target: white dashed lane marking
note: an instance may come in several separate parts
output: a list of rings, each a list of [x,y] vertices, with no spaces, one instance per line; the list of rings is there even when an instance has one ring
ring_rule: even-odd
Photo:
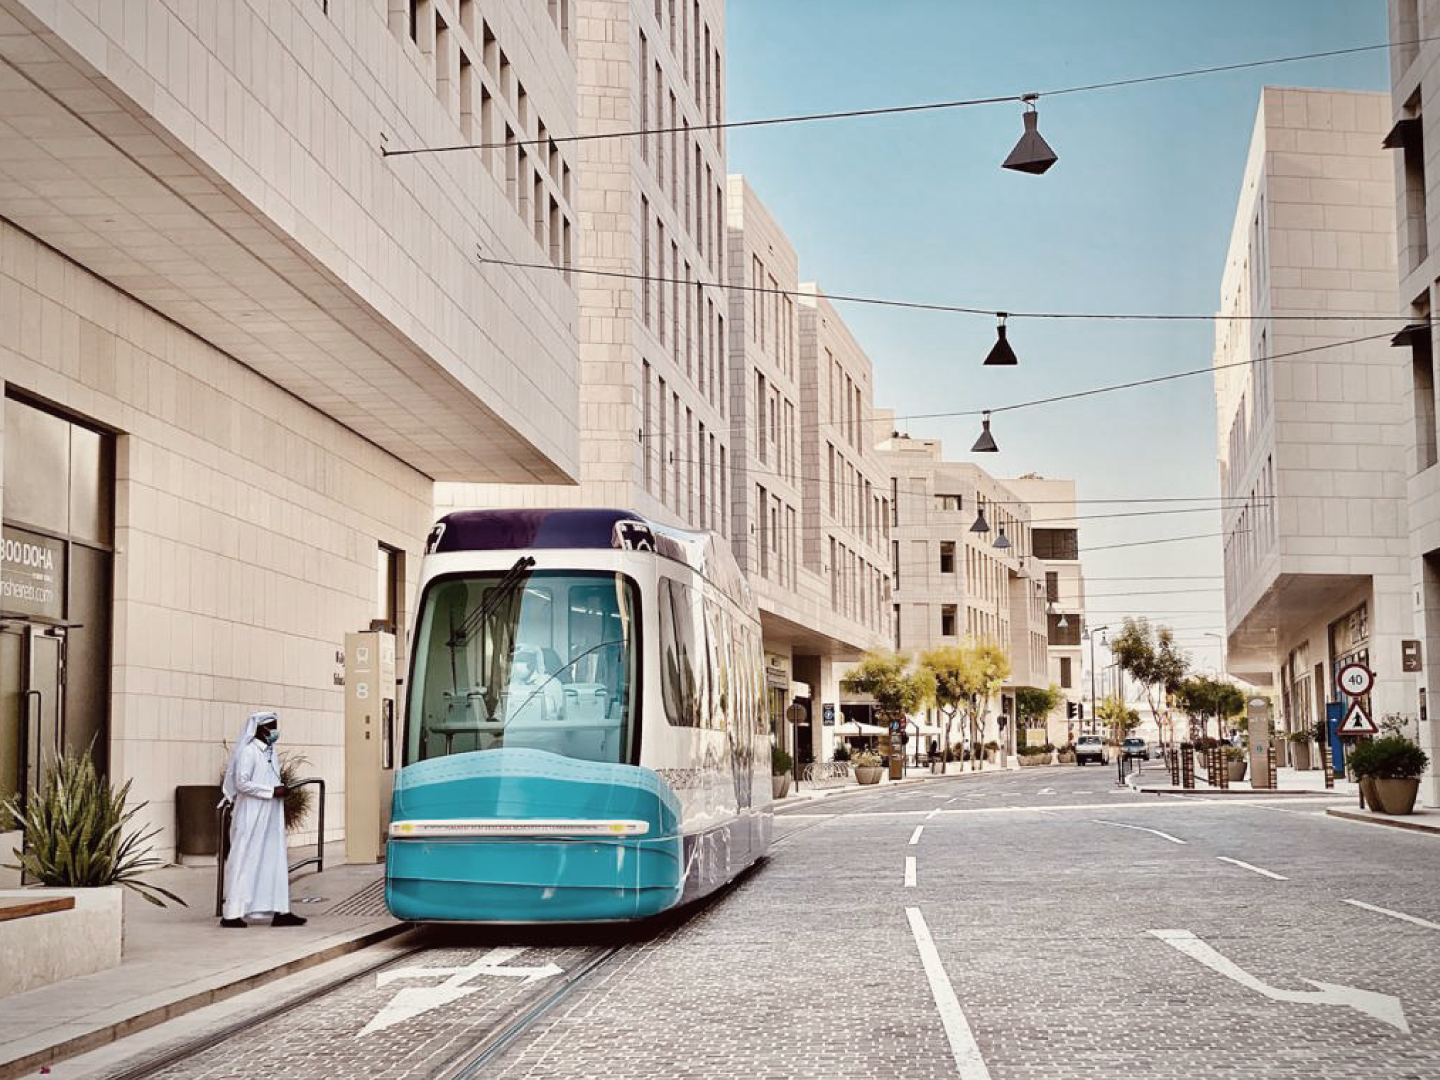
[[[924,828],[924,825],[917,825],[913,831],[908,842],[908,844],[912,846],[917,844],[920,838]]]
[[[1401,912],[1381,907],[1352,899],[1343,899],[1342,902],[1352,906],[1380,914],[1432,930],[1440,931],[1440,924]]]
[[[1229,857],[1217,856],[1218,859],[1263,876],[1276,880],[1285,881],[1287,877],[1266,869]]]
[[[904,887],[909,888],[915,887],[916,883],[916,858],[913,856],[907,856],[905,860],[904,881]]]

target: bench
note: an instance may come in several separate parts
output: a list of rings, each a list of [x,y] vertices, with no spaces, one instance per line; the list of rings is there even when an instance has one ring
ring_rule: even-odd
[[[28,917],[75,909],[75,899],[71,896],[37,898],[33,900],[18,900],[8,899],[0,900],[0,922],[4,922]]]

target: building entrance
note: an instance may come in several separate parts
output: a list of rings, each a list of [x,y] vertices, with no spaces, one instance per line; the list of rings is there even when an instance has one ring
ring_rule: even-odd
[[[60,746],[63,709],[65,642],[65,630],[9,621],[0,623],[0,800],[34,792],[40,780],[42,760],[52,759]]]

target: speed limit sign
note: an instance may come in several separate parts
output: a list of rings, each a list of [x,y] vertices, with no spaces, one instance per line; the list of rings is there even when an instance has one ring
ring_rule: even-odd
[[[1374,674],[1362,664],[1353,662],[1342,667],[1337,674],[1337,682],[1340,689],[1350,697],[1358,697],[1369,693],[1374,684]]]

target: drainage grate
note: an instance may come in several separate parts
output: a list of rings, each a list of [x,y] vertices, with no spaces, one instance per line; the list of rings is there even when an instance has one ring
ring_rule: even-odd
[[[338,902],[326,914],[333,915],[369,917],[386,916],[388,912],[384,900],[384,878],[379,878],[349,897]]]

